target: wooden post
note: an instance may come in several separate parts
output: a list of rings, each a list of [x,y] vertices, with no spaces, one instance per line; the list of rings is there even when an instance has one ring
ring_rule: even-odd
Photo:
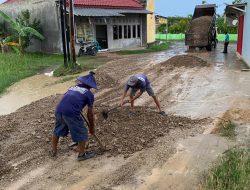
[[[64,4],[64,19],[66,35],[66,46],[67,54],[68,62],[70,62],[70,49],[69,45],[70,41],[70,35],[68,23],[67,18],[67,1],[65,0],[63,0]]]
[[[67,59],[66,41],[65,26],[65,17],[63,7],[63,0],[60,0],[59,2],[61,21],[61,27],[62,43],[63,47],[64,61],[64,66],[66,67],[68,66]]]
[[[71,50],[71,54],[72,66],[74,67],[76,65],[76,61],[75,46],[75,37],[74,22],[74,11],[73,13],[74,0],[69,0],[69,20],[70,30],[70,34]]]

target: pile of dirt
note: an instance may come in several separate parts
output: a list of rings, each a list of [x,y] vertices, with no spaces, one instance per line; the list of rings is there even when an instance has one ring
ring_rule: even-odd
[[[204,33],[208,32],[209,28],[210,25],[213,17],[211,16],[203,16],[192,20],[190,24],[189,34],[190,33]]]
[[[100,112],[104,108],[98,110],[97,125],[97,133],[110,151],[111,155],[115,156],[121,154],[125,155],[127,157],[132,154],[145,148],[152,146],[155,139],[166,135],[169,131],[177,128],[190,129],[198,125],[201,126],[207,121],[207,119],[197,120],[192,120],[188,118],[175,116],[163,116],[157,113],[153,108],[147,107],[136,107],[135,112],[131,113],[129,106],[109,114],[108,120],[104,120]]]
[[[109,88],[115,87],[117,85],[117,81],[105,72],[100,69],[96,71],[96,78],[98,89]]]
[[[54,125],[54,110],[61,97],[60,95],[59,95],[46,98],[33,103],[20,109],[16,112],[9,115],[0,117],[0,144],[2,160],[1,161],[1,171],[0,175],[11,174],[9,177],[11,179],[20,172],[27,172],[30,168],[39,166],[50,159],[48,152],[49,152],[51,145],[50,139]],[[104,108],[97,105],[96,118],[97,134],[110,151],[107,153],[113,156],[121,154],[127,157],[136,152],[153,145],[154,140],[166,134],[171,130],[178,128],[190,129],[197,126],[202,126],[206,120],[192,120],[188,118],[169,116],[162,116],[151,110],[150,108],[140,107],[136,109],[135,115],[129,114],[129,109],[123,109],[116,112],[110,113],[108,120],[104,120],[101,113]],[[70,151],[68,146],[71,142],[71,138],[67,138],[60,141],[60,148],[59,155],[69,153]],[[97,144],[91,140],[90,143],[91,150],[98,150]]]
[[[208,67],[210,66],[207,61],[204,60],[198,57],[191,55],[179,55],[171,58],[165,62],[161,63],[160,66],[164,66],[172,68],[179,67],[186,67],[190,68],[199,67]]]

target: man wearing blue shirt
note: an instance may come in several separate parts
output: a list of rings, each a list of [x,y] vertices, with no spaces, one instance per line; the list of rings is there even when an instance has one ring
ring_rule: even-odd
[[[225,36],[224,49],[223,53],[228,53],[229,37],[229,36],[228,32],[225,32]]]
[[[94,116],[93,112],[94,96],[90,90],[92,88],[97,89],[96,81],[93,72],[89,73],[91,74],[81,77],[77,78],[77,85],[70,87],[68,91],[64,95],[57,107],[55,112],[56,120],[52,141],[53,145],[52,146],[52,156],[56,156],[57,152],[57,148],[59,137],[63,137],[67,136],[70,132],[72,140],[78,144],[78,150],[79,152],[78,157],[78,161],[80,161],[92,158],[94,154],[90,152],[85,152],[85,145],[88,140],[88,130],[85,126],[81,113],[85,106],[87,106],[87,116],[89,123],[89,128],[90,134],[95,134]]]
[[[132,110],[133,112],[134,106],[134,101],[140,97],[146,90],[148,94],[148,95],[152,97],[158,109],[160,114],[165,115],[165,112],[161,110],[161,107],[159,102],[154,92],[146,75],[142,74],[137,74],[137,75],[130,77],[126,84],[123,96],[122,95],[121,105],[122,107],[125,103],[125,99],[129,90],[130,89],[131,89],[130,96],[130,101]]]

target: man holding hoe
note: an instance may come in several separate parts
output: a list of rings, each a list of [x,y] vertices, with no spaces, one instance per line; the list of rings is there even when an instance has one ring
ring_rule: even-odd
[[[78,144],[78,150],[79,152],[77,160],[80,161],[92,158],[94,155],[93,153],[85,151],[85,145],[88,140],[88,130],[85,126],[84,120],[81,116],[81,113],[85,106],[87,106],[87,116],[89,123],[89,130],[90,134],[94,135],[95,133],[94,115],[93,112],[94,96],[90,89],[97,89],[96,81],[93,72],[90,72],[90,74],[82,77],[77,78],[77,85],[70,87],[68,91],[64,95],[57,107],[55,112],[56,120],[55,126],[52,139],[52,150],[51,154],[55,157],[57,153],[57,148],[59,137],[63,137],[67,136],[70,132],[72,140]]]
[[[137,74],[137,75],[130,77],[126,84],[123,96],[122,97],[121,103],[120,105],[122,106],[128,102],[126,101],[125,100],[125,99],[128,93],[129,89],[131,89],[130,94],[130,99],[129,103],[131,103],[132,112],[134,109],[134,101],[139,98],[140,98],[142,94],[146,91],[147,91],[148,95],[152,97],[158,109],[160,115],[166,115],[164,111],[161,110],[161,107],[159,102],[154,92],[146,75],[142,74]]]

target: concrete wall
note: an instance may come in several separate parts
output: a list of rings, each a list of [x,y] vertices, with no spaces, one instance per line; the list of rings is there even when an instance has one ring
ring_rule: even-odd
[[[155,37],[156,33],[156,29],[155,16],[155,0],[147,0],[147,4],[146,9],[149,11],[153,12],[153,14],[148,14],[147,17],[147,43],[151,43],[155,42],[156,36]]]
[[[28,10],[30,11],[32,19],[35,18],[39,19],[41,22],[43,33],[46,39],[45,40],[41,42],[37,40],[34,40],[33,45],[28,48],[29,51],[35,51],[51,53],[58,53],[62,52],[60,25],[58,9],[56,5],[55,0],[23,0],[21,1],[17,1],[16,3],[6,4],[0,5],[0,10],[4,11],[6,13],[10,16],[14,18],[23,10],[29,9]]]
[[[146,39],[147,33],[147,28],[146,15],[133,14],[129,14],[123,17],[111,17],[104,19],[106,18],[100,19],[102,18],[91,18],[91,27],[93,28],[94,40],[96,40],[96,25],[107,25],[108,45],[108,49],[112,50],[121,49],[126,49],[139,47],[144,46],[146,46],[147,42],[147,37]],[[113,39],[113,25],[123,26],[126,25],[130,25],[131,27],[131,36],[132,34],[132,25],[137,25],[135,26],[141,25],[141,38],[135,38],[125,39],[124,36],[124,31],[123,29],[122,39]],[[81,19],[76,17],[75,21],[77,26],[86,24],[90,24],[89,23],[88,19],[85,17]],[[76,49],[79,49],[79,45],[78,43]],[[136,31],[137,33],[137,29],[136,27]]]
[[[249,67],[250,65],[250,0],[247,0],[247,10],[245,15],[244,28],[243,45],[242,57],[244,61],[248,64]]]
[[[129,15],[124,18],[117,18],[111,23],[108,24],[108,45],[109,49],[114,49],[131,48],[140,47],[141,45],[141,38],[135,38],[125,39],[124,36],[124,31],[123,34],[123,39],[119,39],[115,40],[113,38],[113,25],[130,25],[131,27],[131,36],[132,34],[132,26],[135,25],[141,25],[141,17],[138,15]],[[137,32],[137,29],[136,30]]]

